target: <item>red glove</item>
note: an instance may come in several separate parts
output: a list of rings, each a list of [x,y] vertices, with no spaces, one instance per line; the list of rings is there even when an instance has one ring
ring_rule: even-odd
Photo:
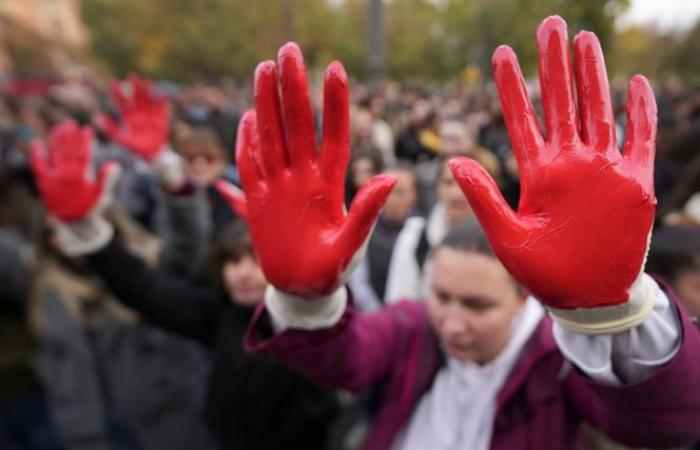
[[[125,95],[118,81],[112,81],[112,91],[114,99],[118,106],[122,122],[120,127],[108,116],[104,114],[100,116],[99,123],[111,139],[148,161],[154,161],[167,144],[169,135],[169,115],[168,104],[165,98],[157,96],[150,81],[141,78],[135,74],[131,74],[129,78],[131,86],[131,94],[130,98]]]
[[[355,198],[348,214],[343,207],[344,176],[349,156],[349,115],[348,84],[342,64],[332,62],[326,71],[324,83],[323,138],[318,152],[303,58],[300,50],[295,43],[288,43],[279,50],[277,68],[272,60],[261,63],[255,72],[255,89],[256,109],[245,113],[239,127],[236,155],[243,186],[247,199],[248,220],[259,262],[268,281],[280,291],[309,299],[333,292],[342,281],[342,275],[364,242],[395,181],[390,175],[379,175],[368,181]]]
[[[42,200],[49,211],[60,220],[67,223],[79,221],[98,208],[118,170],[118,164],[111,162],[101,166],[96,178],[91,171],[91,150],[93,139],[93,133],[90,127],[81,128],[71,119],[53,129],[49,138],[48,155],[40,140],[34,140],[31,145],[30,162]]]
[[[535,113],[529,99],[515,54],[510,47],[500,46],[493,55],[493,70],[508,130],[518,164],[522,188],[518,212],[511,210],[488,174],[473,160],[461,158],[450,161],[450,167],[483,226],[495,252],[512,275],[549,307],[561,309],[590,308],[622,304],[628,300],[629,290],[643,269],[656,205],[653,180],[657,109],[652,91],[645,77],[637,75],[629,83],[626,141],[621,155],[616,145],[615,124],[602,51],[596,35],[585,31],[576,36],[574,44],[574,72],[578,94],[575,98],[570,66],[566,23],[559,17],[549,17],[540,26],[537,32],[540,80],[546,138],[541,133]]]

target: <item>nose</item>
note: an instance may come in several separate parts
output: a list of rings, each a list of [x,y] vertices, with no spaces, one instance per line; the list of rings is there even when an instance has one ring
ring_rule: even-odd
[[[459,309],[457,305],[451,305],[445,313],[443,324],[443,332],[448,338],[460,335],[470,330],[470,320],[469,315]]]

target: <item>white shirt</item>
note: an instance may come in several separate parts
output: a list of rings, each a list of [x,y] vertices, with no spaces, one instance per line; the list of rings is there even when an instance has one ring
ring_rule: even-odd
[[[435,247],[444,237],[448,231],[445,208],[443,204],[437,202],[427,219],[420,217],[412,217],[406,220],[405,224],[398,236],[392,254],[388,272],[384,301],[388,305],[404,299],[412,299],[416,300],[425,299],[427,286],[426,280],[429,273],[430,262],[427,258],[422,271],[416,259],[416,252],[423,230],[426,229],[426,238],[430,248]]]

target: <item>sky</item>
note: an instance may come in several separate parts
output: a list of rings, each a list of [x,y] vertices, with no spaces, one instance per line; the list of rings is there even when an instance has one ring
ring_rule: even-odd
[[[631,0],[629,9],[617,20],[616,25],[618,28],[623,29],[631,25],[642,24],[652,24],[665,32],[673,30],[682,31],[686,30],[693,26],[700,16],[700,0]]]

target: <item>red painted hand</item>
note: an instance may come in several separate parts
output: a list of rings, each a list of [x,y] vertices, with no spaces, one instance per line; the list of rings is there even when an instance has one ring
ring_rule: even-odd
[[[132,73],[129,78],[131,86],[131,94],[129,98],[123,91],[118,81],[113,81],[112,86],[113,97],[118,106],[122,121],[121,125],[117,125],[110,117],[104,114],[100,116],[99,124],[112,139],[147,161],[154,161],[168,142],[169,126],[169,113],[167,100],[156,95],[151,82]]]
[[[82,219],[96,209],[100,200],[109,189],[109,180],[113,180],[118,167],[116,163],[108,163],[102,166],[95,177],[91,172],[91,150],[93,135],[91,128],[87,127],[81,128],[73,121],[67,121],[54,129],[50,134],[48,153],[39,139],[34,141],[31,148],[30,161],[41,197],[48,210],[62,222],[74,222]]]
[[[310,299],[330,293],[342,282],[342,276],[365,240],[395,181],[390,175],[379,175],[368,181],[357,195],[348,214],[344,208],[344,177],[349,155],[349,115],[348,84],[342,64],[333,62],[326,71],[324,83],[323,139],[317,152],[313,119],[303,58],[297,45],[289,42],[279,50],[277,67],[273,61],[261,62],[255,73],[255,110],[248,111],[240,122],[236,155],[243,187],[247,198],[247,217],[259,261],[268,281],[281,291]]]
[[[628,300],[629,290],[643,268],[656,203],[653,180],[657,109],[652,91],[645,77],[635,76],[629,83],[626,141],[621,155],[616,145],[615,124],[602,51],[596,35],[582,31],[574,40],[574,76],[570,68],[566,24],[560,17],[549,17],[538,28],[539,68],[546,137],[541,133],[536,116],[527,94],[515,53],[508,47],[499,47],[493,55],[493,70],[508,130],[520,171],[522,193],[517,213],[508,207],[490,176],[473,160],[462,158],[450,161],[450,166],[485,230],[495,252],[512,275],[548,306],[563,309],[588,308],[621,304]],[[576,82],[577,96],[573,93],[574,77]]]

